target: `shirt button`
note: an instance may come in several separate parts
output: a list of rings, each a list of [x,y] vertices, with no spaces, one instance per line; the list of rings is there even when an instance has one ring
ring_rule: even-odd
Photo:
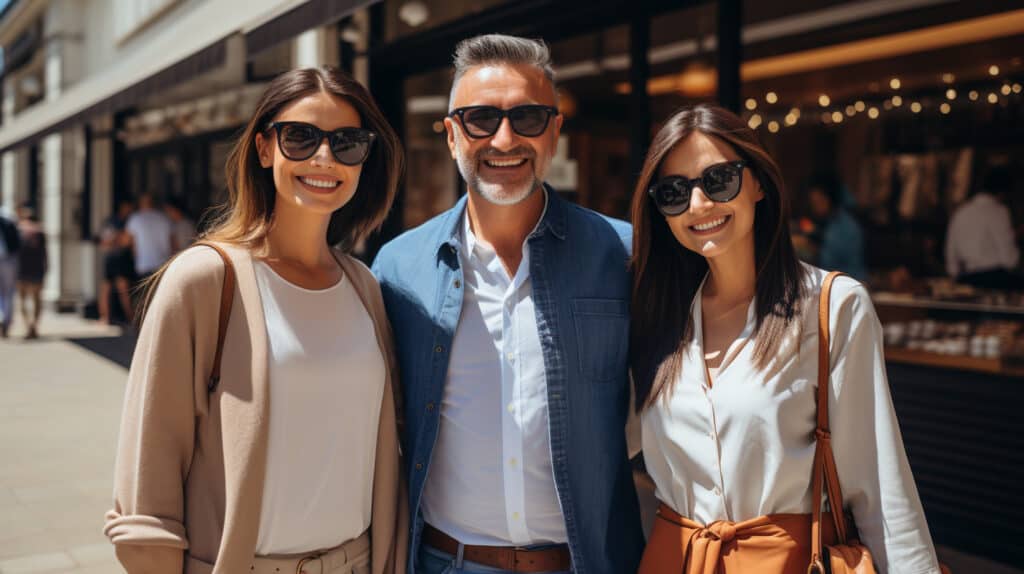
[[[520,514],[519,512],[515,512],[512,514],[512,518],[515,520],[519,520],[520,518]]]
[[[510,362],[514,361],[515,356],[513,352],[507,352],[506,355],[507,360]]]
[[[428,402],[426,406],[426,409],[429,413],[429,411],[433,411],[435,406],[433,402]]]
[[[461,280],[457,279],[455,280],[454,281],[454,287],[457,289],[461,287]]]
[[[511,458],[509,461],[509,465],[514,468],[515,467],[517,466],[517,459],[515,458]]]
[[[423,468],[423,464],[421,463],[416,463],[415,465],[415,469],[418,470],[422,470]]]
[[[710,431],[708,434],[709,438],[713,440],[715,440],[716,436],[714,431]]]
[[[721,492],[720,488],[716,486],[713,490],[713,493],[717,496],[721,496],[722,493]]]
[[[444,347],[440,345],[439,345],[435,347],[434,352],[437,353],[443,353],[444,349]]]

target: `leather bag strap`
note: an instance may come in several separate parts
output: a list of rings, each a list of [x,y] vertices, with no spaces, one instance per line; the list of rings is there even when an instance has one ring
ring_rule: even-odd
[[[815,431],[816,445],[813,467],[812,492],[812,561],[808,571],[812,572],[817,566],[824,573],[822,561],[823,551],[823,543],[821,535],[822,499],[823,490],[828,499],[839,543],[844,545],[848,540],[841,488],[832,450],[829,422],[830,352],[830,296],[833,283],[837,276],[844,275],[840,272],[831,272],[826,277],[821,288],[818,310],[818,368],[816,401],[817,407],[816,427]]]
[[[212,393],[216,388],[220,380],[222,354],[234,296],[235,284],[235,270],[230,258],[224,250],[216,244],[208,242],[198,242],[193,245],[200,245],[212,248],[222,258],[225,268],[225,272],[220,302],[217,346],[215,353],[214,362],[208,384],[208,391]]]

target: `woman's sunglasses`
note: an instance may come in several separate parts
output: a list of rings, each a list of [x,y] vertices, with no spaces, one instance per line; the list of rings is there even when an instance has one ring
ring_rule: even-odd
[[[742,186],[742,175],[747,162],[741,160],[713,164],[706,168],[698,178],[692,179],[675,175],[666,177],[654,183],[648,188],[648,192],[658,210],[665,216],[674,216],[684,213],[689,207],[693,188],[699,184],[704,195],[712,201],[722,203],[729,202],[737,196]]]
[[[329,147],[335,159],[342,164],[352,166],[363,163],[367,158],[376,134],[368,129],[351,127],[346,127],[331,131],[325,131],[313,125],[302,122],[273,122],[267,128],[276,130],[279,149],[286,158],[292,161],[303,161],[313,156],[316,152],[324,138],[328,139]]]
[[[517,134],[524,137],[536,137],[545,132],[551,117],[558,114],[558,109],[554,107],[541,105],[522,105],[505,110],[492,106],[469,106],[455,109],[447,115],[451,118],[458,117],[467,136],[475,139],[493,136],[498,130],[504,118],[508,117],[512,130]]]

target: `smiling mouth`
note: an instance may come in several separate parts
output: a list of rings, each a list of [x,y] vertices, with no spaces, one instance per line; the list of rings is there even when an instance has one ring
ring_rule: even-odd
[[[517,168],[523,165],[527,162],[527,158],[505,159],[496,159],[492,158],[490,159],[484,159],[483,162],[487,167],[499,169]]]
[[[319,178],[304,176],[299,176],[297,179],[303,184],[308,187],[313,188],[314,191],[332,191],[342,184],[340,180],[332,178]]]
[[[693,232],[699,234],[704,234],[713,233],[719,230],[726,225],[726,224],[732,217],[727,215],[715,219],[698,224],[689,226],[689,229]]]

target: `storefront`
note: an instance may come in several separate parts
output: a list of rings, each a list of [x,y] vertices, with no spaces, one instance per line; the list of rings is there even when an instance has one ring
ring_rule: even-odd
[[[794,231],[815,233],[806,185],[819,172],[833,172],[849,196],[849,209],[862,228],[868,281],[886,331],[891,385],[909,456],[937,543],[1011,564],[1024,562],[1024,548],[1012,543],[1024,533],[1014,519],[1024,500],[1017,487],[1024,479],[1024,425],[1012,410],[1022,402],[1024,370],[1016,366],[1024,352],[1024,297],[956,286],[946,277],[943,242],[951,213],[980,185],[989,170],[1002,166],[1017,174],[1023,166],[1024,13],[1007,2],[929,0],[719,3],[450,2],[386,0],[372,9],[371,89],[402,136],[408,153],[407,181],[382,239],[390,237],[450,207],[464,190],[445,143],[442,120],[447,110],[450,56],[457,41],[479,33],[499,32],[544,38],[552,49],[565,125],[550,177],[554,187],[577,203],[625,219],[644,147],[661,122],[680,106],[701,101],[729,102],[757,131],[782,168],[794,208]],[[1024,224],[1024,202],[1011,192],[1010,208],[1018,225]],[[811,241],[805,255],[812,261],[818,256]],[[1014,190],[1024,192],[1024,178],[1017,179]]]

